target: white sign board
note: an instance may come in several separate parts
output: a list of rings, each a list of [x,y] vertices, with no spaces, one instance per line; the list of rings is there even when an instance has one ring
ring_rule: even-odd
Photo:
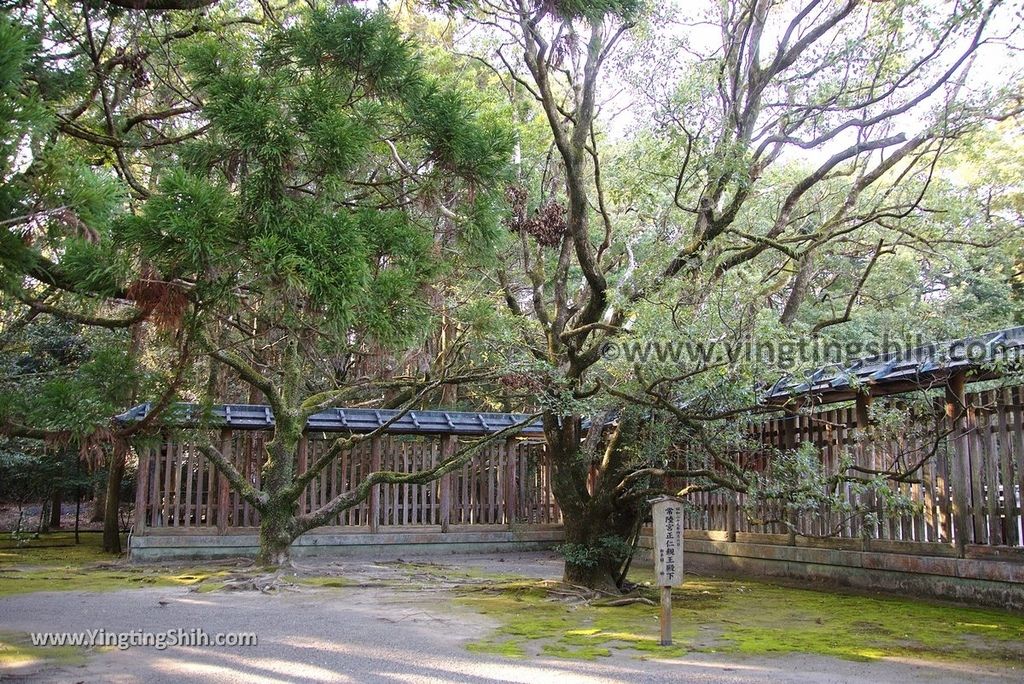
[[[682,527],[683,505],[681,500],[671,497],[661,497],[652,501],[652,514],[654,529],[654,567],[656,584],[663,587],[679,586],[683,581],[683,542]]]

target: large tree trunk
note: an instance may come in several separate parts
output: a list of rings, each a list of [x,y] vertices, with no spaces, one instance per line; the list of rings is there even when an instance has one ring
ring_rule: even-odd
[[[304,425],[299,422],[298,415],[283,414],[276,421],[274,439],[266,445],[267,457],[263,467],[262,476],[264,490],[270,499],[261,511],[260,534],[260,549],[256,560],[262,565],[277,566],[288,562],[290,546],[296,537],[297,498],[282,495],[283,491],[291,485],[295,476],[296,455],[302,438]]]
[[[617,498],[615,490],[616,473],[603,473],[595,480],[593,493],[588,490],[591,461],[582,450],[579,437],[579,419],[545,417],[546,452],[551,475],[552,489],[562,513],[565,536],[562,552],[565,559],[563,580],[568,583],[606,591],[617,590],[619,570],[626,557],[620,552],[626,549],[640,511]]]
[[[570,584],[611,592],[617,591],[617,581],[620,562],[604,552],[600,538],[608,533],[589,516],[585,515],[581,517],[569,516],[564,517],[565,543],[564,551],[565,561],[563,572],[563,581]]]
[[[111,456],[107,474],[104,516],[103,548],[106,553],[120,554],[122,550],[120,542],[120,493],[125,471],[128,447],[122,440],[116,440]]]
[[[61,518],[63,493],[62,488],[58,487],[54,489],[51,500],[49,527],[51,529],[60,529],[61,525]]]
[[[290,546],[295,537],[294,532],[294,502],[272,502],[267,508],[261,518],[259,539],[260,547],[257,557],[257,563],[266,566],[280,566],[289,562]]]

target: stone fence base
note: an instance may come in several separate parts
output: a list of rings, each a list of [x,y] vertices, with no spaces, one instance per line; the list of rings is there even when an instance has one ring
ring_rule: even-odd
[[[520,529],[498,526],[475,525],[471,526],[451,526],[448,532],[441,532],[440,526],[404,526],[399,530],[374,533],[342,527],[325,527],[304,535],[292,543],[292,557],[332,556],[385,559],[408,555],[440,555],[456,553],[478,553],[551,549],[565,538],[560,526],[531,526]],[[190,533],[186,530],[148,530],[145,535],[131,537],[129,547],[129,559],[136,561],[246,557],[254,557],[258,550],[258,529],[244,528],[225,535],[213,535],[206,533]]]
[[[1024,611],[1024,554],[1018,549],[994,549],[983,547],[968,547],[967,558],[957,558],[945,545],[873,541],[866,544],[848,540],[815,540],[804,545],[789,546],[784,543],[785,535],[739,534],[736,542],[728,542],[726,532],[686,531],[684,535],[684,565],[686,572],[714,574],[739,573],[749,577],[763,576],[825,581],[853,587],[968,602]],[[639,556],[641,560],[650,558],[651,536],[648,530],[641,538]]]

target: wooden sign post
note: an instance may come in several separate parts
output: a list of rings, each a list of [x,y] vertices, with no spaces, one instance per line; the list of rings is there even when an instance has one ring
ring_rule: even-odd
[[[671,624],[672,587],[680,585],[683,580],[683,542],[682,527],[683,501],[675,497],[664,496],[651,500],[654,531],[654,569],[656,581],[661,588],[661,646],[672,645]]]

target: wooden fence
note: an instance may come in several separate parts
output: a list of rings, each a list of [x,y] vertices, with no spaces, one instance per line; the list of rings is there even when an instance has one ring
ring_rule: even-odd
[[[426,485],[378,485],[364,502],[340,514],[332,524],[375,531],[385,527],[420,525],[501,525],[561,522],[561,518],[542,459],[542,448],[537,444],[513,439],[486,447],[460,469]],[[228,486],[228,482],[190,442],[169,439],[160,445],[140,449],[135,522],[136,535],[160,528],[193,529],[222,533],[259,526],[259,513]],[[300,514],[316,510],[340,494],[354,489],[370,471],[416,472],[439,464],[443,448],[454,449],[456,437],[416,437],[387,435],[358,444],[353,450],[341,454],[309,483],[299,501]],[[237,430],[222,433],[222,452],[230,451],[234,464],[248,481],[260,488],[265,439],[271,438],[267,432]],[[308,438],[301,443],[296,470],[301,473],[333,444],[331,439]]]
[[[852,406],[766,420],[757,425],[752,439],[762,447],[735,456],[746,465],[766,463],[773,449],[790,449],[808,441],[819,448],[825,473],[835,473],[844,455],[868,470],[904,469],[925,453],[934,452],[907,482],[887,482],[915,503],[913,512],[889,515],[876,497],[846,482],[836,492],[850,509],[873,511],[874,521],[828,505],[792,516],[781,503],[750,505],[743,494],[697,493],[688,496],[686,529],[748,533],[788,534],[794,526],[803,535],[950,545],[1024,549],[1022,494],[1024,490],[1024,387],[965,394],[966,411],[956,420],[944,419],[932,431],[910,430],[891,439],[872,438],[858,419],[860,412]],[[381,485],[361,504],[340,514],[333,525],[371,530],[400,526],[554,524],[562,522],[539,443],[512,439],[490,446],[457,471],[427,485]],[[190,442],[168,441],[139,451],[135,525],[137,535],[159,529],[195,529],[222,534],[259,525],[259,514],[236,494]],[[300,500],[300,512],[309,512],[356,486],[367,473],[377,469],[411,472],[437,465],[445,448],[453,449],[455,437],[417,437],[388,435],[368,441],[341,455],[309,483]],[[258,488],[266,432],[237,430],[223,432],[223,444],[244,476]],[[311,438],[304,442],[297,461],[299,473],[329,447],[330,440]]]
[[[778,534],[789,534],[792,526],[808,536],[828,536],[946,544],[1009,547],[1024,547],[1021,497],[1024,490],[1024,386],[966,394],[967,409],[956,422],[944,417],[938,429],[923,433],[911,429],[894,439],[872,439],[869,432],[858,431],[858,412],[854,407],[823,410],[807,415],[786,416],[762,422],[754,428],[754,439],[765,445],[764,450],[736,455],[749,463],[766,461],[770,448],[789,449],[808,441],[820,448],[826,474],[835,473],[845,451],[856,464],[870,470],[905,469],[932,454],[908,482],[888,482],[889,488],[902,492],[916,504],[912,513],[888,516],[871,492],[858,492],[852,484],[840,484],[839,496],[852,508],[873,509],[876,519],[865,525],[863,516],[853,516],[838,507],[803,512],[794,518],[779,504],[759,504],[750,510],[743,494],[697,493],[688,496],[687,529]],[[941,400],[936,410],[943,411]]]

